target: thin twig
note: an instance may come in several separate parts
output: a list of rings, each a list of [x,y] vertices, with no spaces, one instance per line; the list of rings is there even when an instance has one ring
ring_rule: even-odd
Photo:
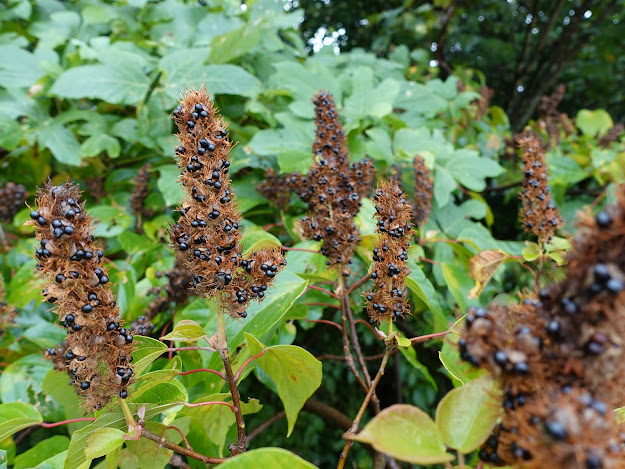
[[[344,305],[345,301],[341,300],[341,307],[342,329],[341,327],[343,343],[343,348],[345,359],[350,370],[355,377],[358,382],[365,392],[368,392],[369,388],[360,375],[356,367],[351,352],[349,339],[347,331],[347,316],[346,311]]]
[[[356,318],[355,323],[361,323],[366,325],[373,333],[378,339],[384,339],[384,337],[379,335],[377,331],[373,328],[369,322],[363,319],[357,319]]]
[[[188,440],[184,434],[178,427],[171,425],[165,427],[165,431],[167,429],[172,429],[178,432],[184,441],[186,445],[189,450],[194,451]]]
[[[227,461],[227,458],[218,458],[205,456],[194,451],[171,442],[167,440],[164,436],[160,436],[151,432],[143,427],[141,434],[141,436],[153,441],[157,443],[160,447],[164,447],[172,450],[178,453],[209,464],[219,464]]]
[[[212,373],[218,376],[225,381],[226,379],[225,375],[215,370],[202,368],[203,369],[194,369],[189,371],[183,372],[179,372],[179,375],[186,375],[198,372],[205,372]]]
[[[375,390],[379,382],[385,371],[386,365],[391,354],[395,347],[396,342],[394,338],[386,341],[386,350],[378,371],[360,408],[356,417],[353,422],[352,426],[344,436],[344,438],[348,438],[350,435],[354,435],[358,431],[359,425],[371,400],[375,394]],[[340,456],[337,469],[343,469],[350,450],[354,442],[348,439],[345,444]]]
[[[228,402],[222,401],[204,401],[206,402],[194,403],[179,403],[187,407],[191,408],[196,407],[198,407],[210,405],[224,405],[230,407],[231,411],[236,414],[235,406],[232,404]]]
[[[242,372],[246,367],[247,365],[257,358],[265,354],[266,350],[267,349],[263,349],[261,352],[252,356],[243,364],[234,377],[234,381],[238,383],[240,377]]]
[[[424,342],[433,339],[445,336],[451,332],[450,330],[442,332],[436,333],[420,336],[411,338],[410,340],[412,344]]]
[[[348,289],[346,294],[348,295],[352,293],[352,291],[359,287],[372,277],[371,276],[368,272],[367,274],[362,277],[357,281]]]
[[[330,307],[335,309],[340,310],[340,306],[329,303],[319,302],[312,302],[308,303],[304,303],[305,306],[317,306]]]

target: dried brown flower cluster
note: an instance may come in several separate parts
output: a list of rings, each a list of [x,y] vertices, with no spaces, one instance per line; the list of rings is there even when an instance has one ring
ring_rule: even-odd
[[[12,182],[8,182],[5,186],[0,187],[0,221],[6,222],[11,221],[13,217],[24,205],[27,194],[25,187],[23,185]]]
[[[569,118],[566,113],[560,113],[558,107],[565,95],[565,85],[559,84],[551,96],[542,96],[538,109],[539,115],[539,125],[548,135],[550,147],[559,145],[560,141],[560,129],[562,128],[567,136],[574,134],[576,132]]]
[[[548,170],[544,154],[544,149],[539,136],[533,130],[516,135],[516,141],[522,152],[522,158],[524,165],[524,175],[523,188],[520,194],[522,205],[520,215],[524,230],[530,234],[536,235],[540,242],[548,242],[562,224],[562,220],[558,210],[552,202],[548,182]]]
[[[374,174],[374,168],[371,160],[363,160],[350,165],[346,137],[334,102],[330,93],[321,90],[313,99],[315,107],[316,138],[313,144],[314,163],[307,176],[294,181],[294,189],[301,199],[308,204],[309,215],[302,219],[303,237],[323,242],[320,252],[328,258],[327,264],[339,267],[344,275],[349,275],[347,264],[351,263],[353,253],[359,242],[359,232],[353,221],[361,205],[361,198],[370,192]]]
[[[412,232],[412,228],[410,223],[411,207],[405,195],[396,181],[391,180],[380,184],[375,191],[377,230],[381,235],[373,251],[373,269],[371,275],[374,285],[373,291],[366,291],[364,295],[367,301],[367,312],[374,321],[381,322],[402,317],[410,313],[406,295],[405,280],[410,271],[407,266],[408,253]]]
[[[614,142],[618,140],[625,131],[625,125],[622,123],[618,123],[611,128],[600,140],[598,144],[600,148],[606,148],[610,146]]]
[[[60,351],[53,349],[48,350],[48,356],[55,357],[58,367],[62,363],[70,375],[80,394],[86,398],[85,407],[89,409],[101,409],[115,395],[125,398],[127,394],[127,387],[133,374],[131,353],[133,349],[133,337],[130,331],[124,328],[107,273],[101,262],[104,253],[94,244],[92,219],[85,211],[78,187],[68,182],[57,187],[49,183],[40,190],[36,202],[37,210],[31,212],[29,224],[36,226],[36,236],[41,245],[36,249],[37,269],[46,286],[42,293],[48,302],[55,305],[55,311],[67,331],[67,343]]]
[[[478,91],[481,97],[477,102],[476,120],[482,120],[487,113],[490,106],[491,101],[495,93],[494,90],[483,84]]]
[[[129,204],[132,213],[136,218],[138,225],[142,217],[148,217],[152,214],[145,209],[145,202],[149,194],[149,183],[151,176],[150,170],[151,166],[150,164],[144,164],[139,170],[133,181],[134,183],[133,190],[129,200]]]
[[[257,187],[258,192],[270,202],[281,210],[286,210],[289,204],[291,194],[299,184],[301,177],[298,173],[294,173],[283,175],[277,174],[272,168],[265,169],[264,179]]]
[[[425,166],[425,161],[421,156],[416,156],[413,163],[415,178],[415,191],[413,205],[413,216],[417,226],[422,227],[427,221],[431,211],[433,191],[433,179],[430,170]]]
[[[185,305],[192,294],[190,289],[193,284],[193,275],[188,272],[184,266],[181,260],[177,258],[173,269],[165,272],[156,274],[157,277],[165,277],[169,280],[165,285],[151,289],[149,293],[157,297],[150,304],[142,316],[140,316],[131,324],[131,329],[140,335],[149,335],[154,327],[152,321],[157,314],[168,311],[172,306],[181,306]]]
[[[461,358],[486,369],[500,379],[505,392],[504,407],[506,414],[496,434],[483,448],[480,456],[487,462],[512,465],[524,468],[563,467],[574,469],[625,467],[625,445],[611,410],[625,403],[625,351],[623,347],[625,337],[625,185],[618,191],[618,203],[593,217],[586,213],[581,215],[579,221],[581,228],[574,238],[565,279],[550,285],[541,291],[539,300],[525,300],[522,305],[511,307],[495,306],[470,310],[466,318],[466,332],[459,343]]]
[[[0,335],[9,327],[14,323],[17,316],[17,312],[15,308],[14,308],[4,301],[5,292],[3,283],[0,277]]]
[[[245,309],[251,300],[262,300],[268,287],[277,273],[286,263],[279,248],[256,251],[246,258],[242,258],[240,222],[242,217],[238,209],[228,173],[230,165],[229,154],[232,144],[226,132],[226,126],[203,87],[196,91],[189,91],[173,113],[179,132],[180,145],[176,149],[177,164],[181,170],[181,182],[187,194],[180,210],[181,216],[177,224],[171,227],[170,236],[174,247],[184,261],[185,267],[193,277],[193,284],[199,293],[207,297],[220,296],[228,305],[227,312],[233,317],[246,317]]]
[[[99,203],[106,195],[106,190],[104,184],[104,178],[100,177],[92,177],[84,179],[84,182],[88,190],[88,194],[95,199],[95,201]]]

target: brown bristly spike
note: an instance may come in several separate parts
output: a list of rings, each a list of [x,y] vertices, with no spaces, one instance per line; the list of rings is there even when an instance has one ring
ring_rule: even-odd
[[[544,148],[539,136],[533,130],[516,135],[516,142],[522,152],[524,176],[523,187],[520,196],[522,203],[520,216],[523,227],[526,232],[537,236],[541,243],[548,242],[563,223],[559,213],[552,200],[548,183],[548,169],[544,154]]]
[[[549,140],[549,147],[560,145],[560,126],[561,124],[567,136],[575,132],[567,115],[562,113],[557,109],[564,97],[566,89],[564,84],[559,84],[550,96],[541,96],[540,103],[538,108],[539,118],[539,124],[547,133]]]
[[[201,87],[198,91],[188,91],[172,114],[179,131],[180,144],[175,150],[178,165],[181,171],[180,181],[186,193],[180,212],[178,223],[170,228],[170,237],[174,248],[184,261],[184,265],[193,277],[193,285],[198,293],[206,297],[220,297],[228,306],[226,311],[232,317],[246,317],[245,309],[251,300],[262,300],[276,273],[286,264],[279,248],[259,251],[246,258],[242,258],[240,225],[242,217],[235,200],[235,195],[228,175],[230,164],[229,155],[232,144],[226,131],[227,125],[219,115],[205,88]]]
[[[375,191],[374,198],[376,205],[377,230],[380,236],[373,251],[373,266],[371,276],[374,285],[374,289],[363,293],[367,306],[367,311],[371,319],[380,323],[389,319],[398,319],[410,313],[406,292],[405,280],[410,271],[407,266],[408,253],[412,232],[410,221],[411,213],[411,207],[405,195],[395,180],[381,183]]]
[[[295,182],[298,181],[298,173],[286,174],[287,175],[278,174],[271,168],[265,169],[264,179],[257,187],[258,192],[270,202],[282,211],[288,209],[291,193],[293,192],[294,188],[291,181]]]
[[[625,377],[623,345],[625,334],[625,185],[617,188],[617,203],[594,215],[587,211],[578,217],[579,230],[573,238],[564,279],[545,287],[536,300],[526,299],[521,305],[497,306],[469,309],[465,321],[466,331],[459,342],[461,359],[486,369],[500,380],[505,396],[503,404],[506,414],[499,429],[494,436],[500,446],[494,453],[484,446],[482,460],[531,469],[540,467],[625,468],[625,453],[623,444],[613,424],[611,410],[621,406],[625,400]],[[557,438],[558,428],[567,437]],[[532,420],[537,425],[527,425]]]
[[[0,188],[0,222],[9,222],[18,211],[23,208],[27,194],[25,187],[23,185],[8,181],[6,185]]]
[[[322,90],[313,99],[315,110],[316,138],[313,144],[313,165],[306,178],[295,178],[293,185],[295,191],[308,205],[309,215],[301,220],[304,238],[322,241],[321,253],[328,258],[327,264],[341,269],[343,275],[350,275],[347,265],[351,263],[353,253],[359,242],[359,232],[353,221],[361,205],[361,198],[369,194],[374,176],[374,168],[371,160],[363,160],[350,165],[346,137],[332,95]]]
[[[415,179],[415,191],[413,203],[413,217],[417,225],[421,228],[427,221],[431,211],[433,191],[433,179],[430,171],[425,164],[425,161],[421,156],[416,156],[413,163]]]
[[[625,124],[621,123],[617,123],[599,140],[599,146],[602,148],[606,148],[610,146],[614,142],[618,140],[625,132]]]
[[[151,176],[150,170],[151,166],[149,163],[142,166],[139,170],[133,181],[134,185],[132,193],[129,199],[129,204],[132,213],[138,221],[143,217],[150,216],[150,213],[147,212],[145,208],[145,203],[149,193],[149,183]]]
[[[0,335],[2,335],[7,328],[14,324],[17,317],[17,310],[11,306],[4,300],[5,294],[4,285],[1,276],[0,278]]]
[[[63,362],[79,393],[85,397],[84,406],[87,410],[96,410],[104,407],[112,397],[125,393],[132,376],[131,353],[134,347],[132,333],[123,327],[123,322],[110,285],[108,274],[101,261],[104,253],[94,244],[92,218],[85,211],[85,203],[80,201],[80,189],[68,182],[57,187],[48,182],[39,192],[36,202],[36,208],[30,215],[32,220],[26,223],[36,226],[36,236],[40,244],[36,251],[38,273],[44,285],[43,294],[67,330],[67,344],[56,350],[48,350],[47,355],[54,359],[57,369]]]

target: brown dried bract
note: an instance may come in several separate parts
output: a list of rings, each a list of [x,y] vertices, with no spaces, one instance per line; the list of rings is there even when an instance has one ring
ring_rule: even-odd
[[[373,251],[373,269],[371,275],[374,285],[373,290],[364,292],[367,303],[367,312],[372,319],[379,322],[400,318],[410,313],[405,284],[405,280],[410,271],[407,266],[408,252],[412,231],[410,222],[411,208],[408,200],[396,181],[392,180],[380,184],[375,191],[377,230],[381,235]]]
[[[621,123],[618,123],[611,128],[599,141],[599,146],[602,148],[606,148],[610,146],[614,142],[618,140],[625,131],[625,124]]]
[[[67,183],[54,187],[50,182],[40,189],[36,204],[37,210],[32,212],[30,224],[36,226],[36,236],[41,245],[36,249],[37,269],[45,285],[43,295],[49,303],[54,304],[54,311],[67,329],[67,350],[63,356],[64,345],[56,354],[49,351],[57,367],[63,362],[80,394],[86,398],[85,407],[90,410],[103,408],[114,395],[127,396],[126,390],[133,373],[130,363],[133,346],[133,338],[129,330],[123,328],[119,310],[109,284],[109,277],[101,262],[104,253],[94,244],[92,219],[85,211],[78,187]]]
[[[281,210],[286,210],[289,205],[291,195],[295,188],[301,185],[301,176],[297,173],[293,173],[284,175],[276,173],[272,168],[265,169],[265,178],[257,187],[258,192],[270,202]]]
[[[181,170],[181,183],[186,193],[180,212],[181,216],[177,224],[171,227],[170,236],[174,247],[184,261],[185,268],[193,275],[193,284],[199,293],[207,297],[221,296],[229,306],[227,312],[233,317],[246,317],[245,307],[254,299],[261,301],[279,269],[285,265],[285,261],[279,249],[259,251],[244,259],[241,254],[241,237],[240,224],[242,217],[238,209],[228,173],[230,165],[229,155],[232,144],[227,135],[226,126],[203,87],[196,91],[188,91],[173,114],[179,133],[180,144],[176,149],[177,164]]]
[[[421,156],[416,156],[413,163],[415,178],[415,191],[413,203],[413,216],[417,226],[422,227],[427,221],[431,211],[433,191],[433,180],[431,172],[425,164],[425,161]]]
[[[9,327],[14,324],[17,317],[17,310],[8,304],[4,299],[5,293],[3,283],[0,277],[0,335]]]
[[[6,186],[0,187],[0,222],[7,222],[11,221],[13,217],[24,205],[27,194],[25,187],[23,185],[12,182],[7,182]]]
[[[566,135],[571,135],[574,130],[567,115],[559,111],[558,107],[564,97],[566,89],[564,84],[559,84],[551,96],[542,96],[540,102],[538,109],[539,116],[539,125],[547,132],[549,139],[549,147],[558,146],[560,142],[560,127],[561,125]]]
[[[552,202],[548,182],[548,175],[543,146],[539,136],[533,130],[516,135],[516,141],[522,152],[522,158],[524,165],[524,175],[523,188],[520,195],[522,203],[520,215],[524,230],[528,233],[536,235],[541,243],[550,240],[557,230],[563,224],[558,210]]]
[[[321,251],[328,259],[327,264],[342,269],[342,275],[349,275],[348,265],[359,242],[359,232],[353,221],[361,205],[361,198],[370,192],[374,176],[374,168],[371,160],[363,160],[350,165],[346,137],[331,94],[321,90],[313,99],[315,107],[316,138],[313,144],[314,163],[307,176],[294,184],[296,193],[308,204],[309,211],[308,216],[302,219],[302,226],[304,237],[323,242]]]

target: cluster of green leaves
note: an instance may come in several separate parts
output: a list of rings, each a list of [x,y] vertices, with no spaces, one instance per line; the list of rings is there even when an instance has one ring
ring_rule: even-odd
[[[300,240],[296,221],[306,209],[293,196],[291,208],[279,213],[254,189],[266,168],[304,173],[309,169],[314,133],[312,95],[322,88],[333,92],[347,133],[351,159],[373,158],[380,179],[388,175],[393,164],[403,167],[405,188],[412,191],[411,160],[421,154],[435,175],[433,212],[411,253],[408,283],[415,314],[402,323],[401,360],[396,372],[401,390],[383,381],[379,391],[383,401],[400,392],[402,400],[420,407],[386,409],[355,438],[400,459],[424,464],[452,458],[447,449],[470,454],[484,439],[497,416],[470,386],[486,386],[458,358],[453,338],[442,345],[411,346],[404,337],[446,331],[471,305],[486,304],[502,292],[531,285],[532,278],[518,264],[524,257],[532,262],[532,252],[514,221],[516,189],[496,193],[491,188],[518,182],[521,176],[515,161],[501,157],[510,130],[505,112],[495,106],[480,120],[475,119],[476,84],[470,75],[439,80],[432,72],[426,51],[399,46],[384,59],[359,48],[336,56],[329,49],[309,57],[298,30],[301,13],[270,0],[254,2],[210,1],[206,5],[175,0],[88,1],[75,3],[52,0],[11,0],[0,14],[0,132],[1,183],[11,180],[25,184],[31,193],[48,177],[58,183],[70,178],[83,186],[89,210],[99,223],[95,235],[104,246],[120,307],[128,323],[141,315],[151,301],[147,291],[167,281],[156,274],[172,267],[175,261],[164,240],[182,195],[172,157],[175,141],[170,115],[183,88],[206,84],[226,119],[234,142],[232,173],[239,205],[245,217],[245,251],[269,243],[314,250],[319,244]],[[77,396],[68,392],[67,377],[53,371],[40,352],[59,343],[65,335],[42,300],[34,275],[34,240],[24,224],[30,210],[24,207],[5,228],[11,247],[0,254],[0,270],[7,289],[6,301],[20,310],[17,322],[0,336],[3,369],[0,375],[0,442],[14,468],[165,467],[173,453],[146,440],[124,440],[125,419],[118,405],[94,416],[95,422],[76,422],[54,429],[36,425],[82,417]],[[342,444],[339,429],[330,439],[323,423],[299,411],[311,395],[353,416],[362,402],[355,382],[336,361],[322,364],[314,356],[343,352],[339,337],[305,320],[334,319],[331,311],[313,303],[333,301],[308,285],[337,279],[320,254],[290,250],[286,265],[262,304],[249,307],[247,319],[228,323],[227,332],[235,372],[253,355],[266,351],[241,373],[243,409],[250,429],[284,407],[288,427],[272,427],[257,438],[257,444],[291,449],[319,466],[333,464]],[[187,407],[182,404],[230,399],[220,377],[207,373],[179,374],[199,368],[219,369],[220,357],[204,351],[184,351],[167,360],[163,341],[140,337],[134,357],[136,380],[128,403],[134,412],[145,406],[148,429],[177,443],[183,438],[167,426],[177,426],[198,453],[223,456],[236,432],[230,408],[222,405]],[[565,139],[548,154],[556,199],[568,220],[606,182],[623,182],[623,144],[600,149],[596,140],[612,126],[605,113],[581,111],[576,121],[582,133]],[[156,330],[172,330],[164,339],[184,346],[212,335],[216,328],[215,305],[196,297],[172,316],[166,311],[155,318]],[[149,161],[155,179],[145,205],[155,213],[138,226],[127,204],[137,169]],[[357,222],[363,241],[352,266],[354,282],[368,270],[375,236],[372,201],[365,198]],[[312,467],[284,449],[259,449],[231,460],[225,466],[244,467],[249,458],[264,467]],[[479,295],[472,295],[471,259],[483,251],[500,251],[507,262],[489,276]],[[400,427],[403,413],[417,416],[401,439],[386,427]],[[379,341],[371,334],[362,338],[364,352],[380,353]],[[353,453],[359,465],[368,466],[371,456],[364,450]],[[363,303],[357,290],[351,298],[358,313]],[[408,437],[425,432],[431,436],[422,441]],[[31,426],[34,433],[15,435]],[[561,254],[564,242],[551,250]],[[570,196],[571,189],[589,192]],[[275,235],[261,229],[272,225]]]

